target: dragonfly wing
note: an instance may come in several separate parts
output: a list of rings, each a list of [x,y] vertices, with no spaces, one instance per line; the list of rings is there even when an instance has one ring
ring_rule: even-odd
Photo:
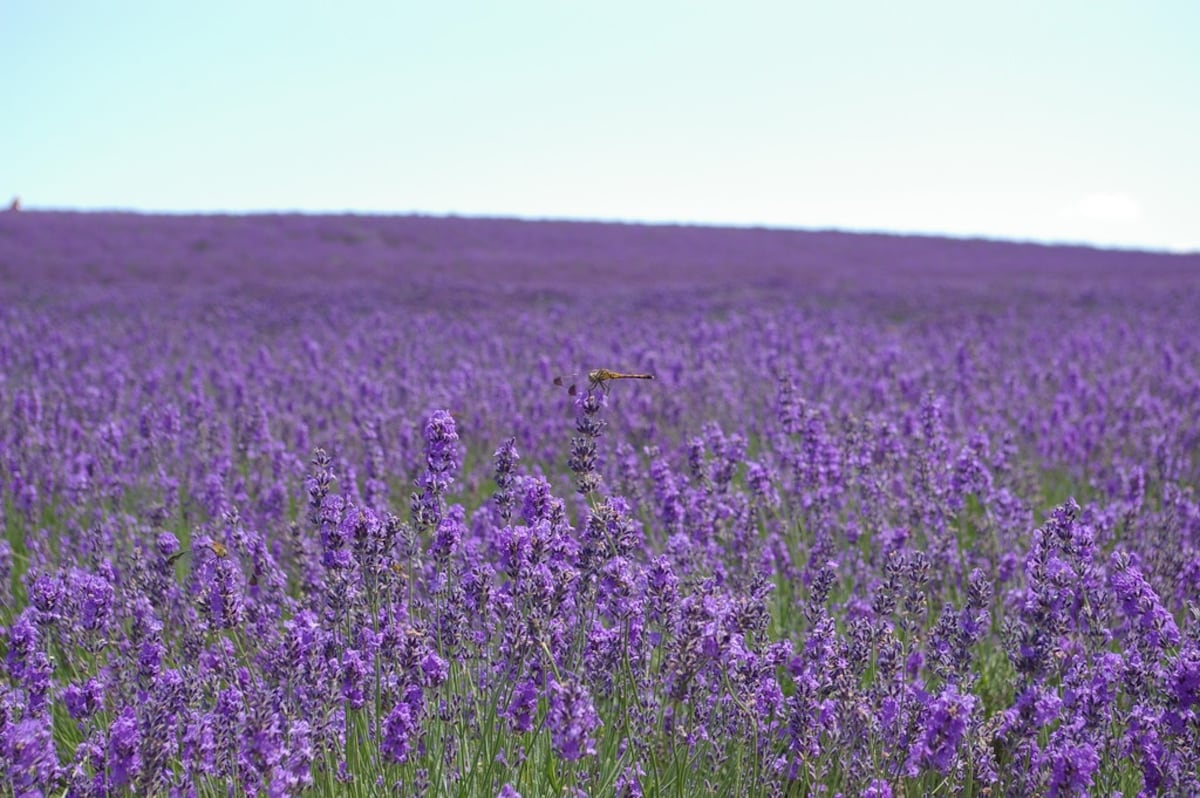
[[[553,382],[557,387],[567,386],[567,391],[569,395],[574,396],[577,392],[577,387],[573,379],[573,375],[561,375],[554,378]]]

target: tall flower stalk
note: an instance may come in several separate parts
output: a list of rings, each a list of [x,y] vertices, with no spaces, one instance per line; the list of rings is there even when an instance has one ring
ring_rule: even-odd
[[[599,490],[602,478],[598,470],[598,440],[608,423],[601,417],[601,410],[607,405],[607,397],[602,389],[590,388],[576,399],[576,429],[579,434],[571,438],[571,453],[568,462],[568,467],[575,476],[576,490],[591,502]]]

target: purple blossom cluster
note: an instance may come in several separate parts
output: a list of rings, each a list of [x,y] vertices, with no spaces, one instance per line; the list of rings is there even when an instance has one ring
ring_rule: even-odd
[[[1200,795],[1200,338],[1200,258],[875,236],[436,219],[188,218],[22,213],[0,218],[0,381],[0,793],[19,796],[395,794],[414,795]],[[558,373],[600,366],[654,372],[656,382],[601,385],[572,398],[553,384]]]

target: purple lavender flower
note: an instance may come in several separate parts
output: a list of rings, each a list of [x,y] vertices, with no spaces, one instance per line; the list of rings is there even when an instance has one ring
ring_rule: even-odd
[[[411,506],[413,522],[419,527],[436,527],[442,516],[442,498],[454,481],[455,475],[461,464],[458,442],[459,438],[454,420],[448,411],[438,410],[428,420],[424,428],[426,469],[418,480],[419,492],[413,495]]]
[[[7,779],[17,797],[28,798],[48,794],[55,784],[61,772],[49,718],[29,718],[0,729],[0,760],[7,769]]]
[[[70,591],[63,580],[48,574],[40,574],[34,579],[29,591],[29,598],[31,605],[39,611],[44,623],[63,617],[68,607]]]
[[[970,723],[977,700],[974,696],[961,694],[951,685],[924,707],[922,728],[909,749],[905,771],[908,776],[916,778],[922,767],[931,767],[944,775],[948,773]]]
[[[777,416],[782,428],[787,435],[795,435],[800,432],[803,413],[803,403],[797,395],[796,386],[794,380],[790,374],[785,372],[778,375],[777,380],[778,384],[776,396]]]
[[[364,706],[366,698],[365,691],[365,679],[371,667],[361,652],[355,649],[348,649],[342,654],[341,665],[341,695],[346,700],[351,709],[360,709]]]
[[[1142,705],[1137,705],[1131,710],[1124,741],[1127,753],[1136,757],[1142,773],[1145,794],[1155,794],[1163,790],[1169,790],[1175,781],[1175,775],[1171,766],[1169,749],[1163,740],[1154,711]]]
[[[85,681],[82,685],[73,683],[66,686],[62,693],[62,699],[71,717],[76,720],[83,720],[90,717],[103,707],[105,687],[101,681],[93,677]]]
[[[53,671],[53,667],[43,647],[44,643],[35,621],[38,616],[38,609],[26,608],[8,630],[8,646],[7,663],[10,678],[26,692],[26,709],[29,715],[39,715],[46,709]]]
[[[576,683],[562,683],[556,680],[550,680],[550,705],[546,723],[551,733],[554,749],[558,755],[569,761],[574,761],[586,756],[593,756],[596,752],[596,740],[591,735],[602,725],[586,686]]]
[[[757,461],[752,461],[747,464],[747,481],[755,498],[759,501],[764,508],[771,510],[778,508],[780,503],[780,498],[775,486],[775,476],[770,466]]]
[[[389,549],[388,530],[385,522],[369,508],[355,506],[348,510],[342,521],[342,526],[347,528],[346,532],[356,559],[362,568],[372,571],[378,568],[380,560]]]
[[[1162,604],[1158,595],[1146,581],[1139,568],[1134,565],[1130,556],[1126,552],[1116,551],[1110,558],[1109,584],[1141,643],[1151,650],[1179,645],[1180,635],[1175,620]]]
[[[295,720],[290,727],[286,747],[286,753],[280,762],[276,763],[272,772],[270,792],[275,795],[284,796],[294,795],[313,785],[311,767],[314,757],[314,751],[309,722],[302,720]]]
[[[1200,646],[1191,644],[1186,646],[1179,652],[1169,675],[1169,689],[1171,698],[1178,712],[1185,712],[1200,704]]]
[[[178,538],[173,534],[169,532],[162,532],[156,537],[155,544],[155,548],[159,556],[165,560],[168,560],[180,550],[180,544]]]
[[[353,562],[351,547],[358,522],[360,510],[353,505],[347,506],[343,496],[331,494],[324,497],[319,512],[320,534],[322,553],[322,564],[327,568],[335,570],[349,568]]]
[[[576,425],[579,436],[571,438],[571,453],[567,467],[575,474],[577,491],[586,496],[592,494],[600,487],[601,477],[598,471],[598,454],[597,441],[607,423],[600,417],[600,412],[607,402],[607,396],[601,390],[588,390],[576,399],[577,414]]]
[[[444,474],[457,470],[460,466],[459,438],[454,419],[447,410],[438,410],[432,414],[426,423],[424,431],[426,465],[430,472]]]
[[[407,761],[414,748],[419,731],[420,716],[423,700],[420,688],[414,686],[406,690],[403,700],[397,702],[386,717],[383,728],[384,736],[380,746],[383,753],[391,762],[402,764]]]
[[[112,785],[119,788],[133,783],[142,772],[142,759],[140,750],[141,736],[134,707],[125,707],[114,720],[109,729],[108,758]]]
[[[460,505],[455,505],[448,510],[437,524],[431,551],[433,557],[440,567],[444,568],[452,555],[460,548],[463,539],[467,532],[465,521],[465,509]]]
[[[618,777],[614,786],[616,798],[643,798],[643,790],[640,779],[645,775],[640,767],[627,766]]]
[[[1093,778],[1100,765],[1100,758],[1095,746],[1086,742],[1051,747],[1049,754],[1051,775],[1047,794],[1052,797],[1062,795],[1083,796],[1088,795],[1092,786]]]
[[[201,608],[211,624],[216,628],[226,629],[240,626],[244,620],[245,604],[243,577],[233,557],[226,555],[212,554],[207,564],[202,568],[200,578]]]
[[[516,685],[513,696],[504,713],[508,720],[512,729],[515,733],[522,734],[528,732],[532,729],[537,707],[538,696],[537,685],[532,679],[526,679]]]
[[[893,791],[889,783],[881,779],[873,779],[862,794],[863,798],[893,798]]]
[[[81,572],[76,570],[71,575],[71,587],[80,603],[80,622],[84,630],[93,631],[102,630],[107,626],[112,614],[115,595],[112,585],[102,577]]]
[[[502,523],[509,523],[515,501],[514,491],[516,463],[521,458],[515,445],[515,438],[510,437],[504,441],[494,454],[494,478],[497,488],[494,497]]]
[[[184,727],[181,743],[181,759],[185,772],[198,776],[211,776],[216,774],[218,751],[217,737],[212,714],[196,712],[188,714]]]
[[[314,470],[311,476],[306,479],[305,486],[309,501],[309,521],[315,526],[319,527],[322,522],[326,497],[330,495],[331,486],[336,478],[331,470],[332,460],[324,449],[317,448],[314,453],[311,463]]]
[[[446,660],[442,658],[434,651],[428,651],[422,659],[420,665],[423,678],[423,684],[428,687],[438,687],[445,682],[449,674],[449,666]]]

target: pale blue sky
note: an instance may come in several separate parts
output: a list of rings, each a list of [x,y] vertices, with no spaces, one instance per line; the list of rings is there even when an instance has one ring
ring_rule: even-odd
[[[360,211],[725,223],[918,232],[1200,250],[1200,2],[752,2],[337,2],[0,0],[0,202],[19,194],[28,207],[203,211]]]

